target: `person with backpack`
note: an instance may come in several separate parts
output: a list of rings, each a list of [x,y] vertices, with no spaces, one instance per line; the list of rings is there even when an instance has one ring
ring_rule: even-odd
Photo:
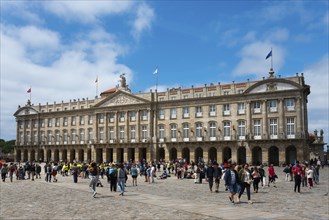
[[[8,166],[5,162],[5,165],[4,163],[1,170],[1,174],[2,180],[4,183],[8,172]]]
[[[36,164],[36,179],[39,179],[37,178],[41,179],[41,166],[38,164]]]
[[[121,164],[118,169],[117,174],[117,178],[118,184],[120,191],[120,195],[123,196],[125,191],[125,180],[126,176],[125,178],[126,173],[125,172],[124,166],[125,165]]]
[[[109,175],[110,187],[111,193],[112,191],[116,192],[117,190],[117,170],[114,164],[111,164],[111,168],[110,166],[108,173],[109,171]]]

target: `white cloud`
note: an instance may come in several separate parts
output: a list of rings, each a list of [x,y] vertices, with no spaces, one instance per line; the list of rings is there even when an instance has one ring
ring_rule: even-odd
[[[329,106],[329,99],[328,101],[329,94],[328,85],[329,79],[328,72],[329,74],[328,54],[326,54],[318,61],[312,65],[311,65],[307,67],[303,70],[305,78],[306,83],[310,85],[311,87],[311,93],[309,96],[309,102],[308,107],[310,110],[315,109],[324,109],[328,110]]]
[[[134,37],[138,39],[141,33],[145,30],[149,30],[151,27],[151,23],[153,22],[155,15],[153,9],[148,6],[147,4],[143,3],[139,5],[138,5],[136,17],[135,21],[133,23],[133,28],[132,33]]]
[[[238,56],[241,57],[241,60],[233,71],[233,75],[247,75],[252,74],[257,76],[260,78],[264,76],[266,77],[268,76],[268,72],[270,68],[270,59],[265,60],[266,55],[270,52],[271,48],[273,48],[273,61],[274,71],[278,71],[281,67],[283,65],[285,52],[281,46],[271,44],[270,42],[264,42],[258,41],[260,42],[255,42],[247,45],[240,50]]]
[[[278,42],[285,41],[289,38],[289,31],[285,28],[278,28],[280,29],[271,30],[267,32],[266,33],[264,37],[268,40],[270,41],[274,41]]]
[[[45,9],[55,14],[61,18],[63,18],[69,21],[73,21],[87,23],[93,23],[99,21],[99,17],[104,15],[108,15],[117,14],[129,11],[135,3],[132,1],[48,1],[43,4]]]

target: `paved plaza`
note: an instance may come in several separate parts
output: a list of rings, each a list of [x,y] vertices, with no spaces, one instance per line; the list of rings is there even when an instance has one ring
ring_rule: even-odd
[[[104,187],[97,187],[98,193],[94,199],[88,188],[88,179],[79,178],[78,183],[73,183],[73,176],[63,177],[58,175],[58,182],[46,183],[43,174],[42,179],[30,180],[15,180],[11,183],[8,178],[0,184],[0,194],[1,198],[0,211],[0,219],[88,219],[251,219],[314,219],[318,220],[329,219],[328,185],[329,168],[320,169],[320,184],[311,189],[301,187],[301,193],[294,193],[293,189],[294,183],[284,181],[283,167],[274,167],[279,177],[277,181],[277,188],[271,187],[260,188],[259,193],[251,193],[251,199],[254,203],[248,205],[246,193],[242,195],[240,204],[229,203],[228,192],[224,190],[224,185],[221,181],[219,193],[210,193],[207,183],[204,179],[202,184],[194,184],[194,180],[190,179],[179,180],[173,176],[164,180],[157,180],[151,184],[144,182],[144,177],[138,177],[138,187],[133,187],[130,175],[128,180],[125,195],[120,197],[119,192],[111,192],[105,177],[102,181]]]

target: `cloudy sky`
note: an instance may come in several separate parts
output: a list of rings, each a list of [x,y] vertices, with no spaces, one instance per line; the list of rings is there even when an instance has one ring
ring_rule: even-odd
[[[23,106],[29,98],[28,89],[32,89],[32,101],[35,105],[85,98],[93,99],[96,94],[95,80],[98,74],[99,82],[99,92],[115,87],[121,73],[126,73],[128,84],[134,93],[148,91],[155,88],[154,68],[158,65],[160,90],[181,86],[188,87],[219,82],[226,83],[260,79],[268,76],[270,60],[265,60],[266,54],[273,48],[274,71],[282,77],[294,76],[297,72],[304,73],[306,83],[312,86],[308,104],[309,114],[309,132],[323,128],[327,141],[329,108],[328,98],[328,1],[177,1],[58,1],[1,1],[1,122],[0,138],[7,140],[15,139],[16,124],[13,115],[19,105]]]

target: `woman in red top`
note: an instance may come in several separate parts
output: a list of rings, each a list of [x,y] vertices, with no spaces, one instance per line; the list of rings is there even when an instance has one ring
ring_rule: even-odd
[[[269,187],[271,182],[273,182],[274,186],[272,187],[276,187],[275,182],[276,175],[274,169],[273,165],[272,163],[268,169],[268,173],[269,179],[268,187]]]

